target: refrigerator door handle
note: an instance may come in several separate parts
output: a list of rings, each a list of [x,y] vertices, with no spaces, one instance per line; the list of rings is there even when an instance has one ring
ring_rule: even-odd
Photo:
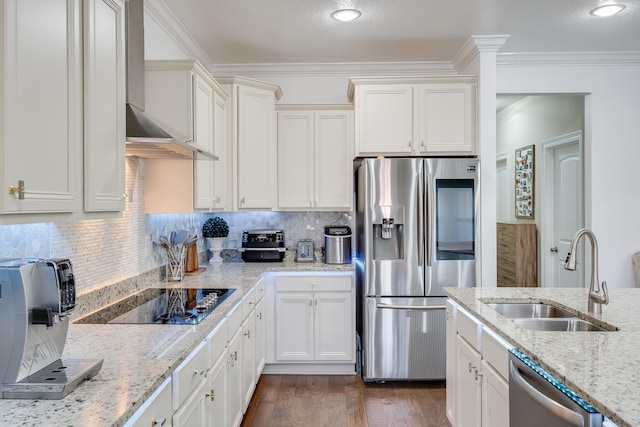
[[[434,207],[431,183],[432,183],[432,175],[430,171],[428,174],[428,187],[426,191],[426,223],[427,229],[424,235],[427,242],[426,245],[426,266],[431,267],[432,265],[432,260],[433,242],[435,238],[435,232],[432,236],[433,227],[432,229],[432,211]]]
[[[422,311],[435,310],[443,310],[447,307],[443,305],[431,306],[422,306],[404,305],[400,305],[380,303],[376,303],[376,308],[385,309],[390,309],[413,310],[418,310]]]
[[[417,237],[416,235],[418,250],[418,265],[422,266],[424,262],[424,182],[423,178],[424,176],[422,170],[418,174],[417,197]]]

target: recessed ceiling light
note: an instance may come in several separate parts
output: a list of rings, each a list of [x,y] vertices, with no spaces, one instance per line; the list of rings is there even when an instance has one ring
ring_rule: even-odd
[[[615,15],[625,9],[625,6],[621,4],[607,4],[596,8],[590,11],[591,15],[603,17]]]
[[[343,22],[349,22],[354,20],[361,16],[361,11],[354,9],[342,9],[334,11],[332,14],[331,12],[331,17],[336,20]]]

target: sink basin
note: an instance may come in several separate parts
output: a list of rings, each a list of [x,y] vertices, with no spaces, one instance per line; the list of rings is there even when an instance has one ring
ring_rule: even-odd
[[[604,332],[608,330],[585,320],[573,317],[574,318],[522,318],[514,319],[514,322],[520,326],[526,328],[541,331],[549,331],[590,332],[588,331]]]
[[[550,318],[568,318],[575,317],[575,315],[569,312],[549,304],[537,303],[489,303],[488,306],[494,309],[499,313],[504,316],[511,319],[527,319]]]

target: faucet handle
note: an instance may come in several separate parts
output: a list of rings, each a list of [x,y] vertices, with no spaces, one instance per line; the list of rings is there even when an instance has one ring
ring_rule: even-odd
[[[603,299],[603,304],[608,304],[609,300],[608,290],[607,286],[606,281],[603,281],[601,286],[601,290]]]

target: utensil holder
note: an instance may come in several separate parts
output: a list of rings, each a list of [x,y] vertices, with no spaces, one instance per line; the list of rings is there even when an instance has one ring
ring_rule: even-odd
[[[183,246],[177,254],[173,249],[167,249],[168,260],[166,266],[166,280],[169,282],[180,282],[183,280],[185,272],[185,254],[186,252]]]

